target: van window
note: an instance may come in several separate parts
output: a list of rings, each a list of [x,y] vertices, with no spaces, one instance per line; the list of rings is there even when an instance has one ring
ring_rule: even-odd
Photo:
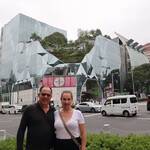
[[[121,101],[121,103],[126,103],[127,102],[127,98],[122,98]]]
[[[5,109],[9,108],[9,105],[2,105],[2,108],[4,109],[7,108]]]
[[[105,103],[105,105],[107,105],[111,104],[111,100],[107,100]]]
[[[131,97],[130,100],[131,103],[137,103],[137,101],[136,97]]]
[[[90,106],[86,103],[80,103],[82,104],[78,104],[84,106]]]
[[[113,104],[120,104],[120,99],[113,99]]]

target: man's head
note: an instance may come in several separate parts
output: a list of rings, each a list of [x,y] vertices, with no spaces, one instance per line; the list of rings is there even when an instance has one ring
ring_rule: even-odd
[[[39,90],[39,94],[38,95],[39,99],[39,103],[44,106],[49,105],[52,95],[52,89],[50,87],[46,86],[41,86]]]

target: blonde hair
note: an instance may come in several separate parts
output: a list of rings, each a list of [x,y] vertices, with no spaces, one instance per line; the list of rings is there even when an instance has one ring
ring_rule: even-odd
[[[60,99],[62,100],[62,98],[65,93],[69,93],[70,94],[72,99],[73,99],[73,95],[71,91],[67,90],[66,90],[62,92],[61,95]]]

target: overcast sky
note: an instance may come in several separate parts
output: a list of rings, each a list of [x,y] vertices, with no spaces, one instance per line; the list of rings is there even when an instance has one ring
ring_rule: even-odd
[[[79,28],[85,30],[97,29],[98,27],[102,31],[103,36],[106,34],[112,36],[110,37],[115,37],[114,31],[115,32],[119,33],[124,36],[128,39],[132,38],[141,44],[146,44],[144,43],[150,42],[150,0],[0,0],[0,28],[9,21],[15,16],[19,13],[22,13],[26,15],[53,26],[63,29],[67,31],[67,35],[69,40],[75,40],[77,37],[77,31]]]

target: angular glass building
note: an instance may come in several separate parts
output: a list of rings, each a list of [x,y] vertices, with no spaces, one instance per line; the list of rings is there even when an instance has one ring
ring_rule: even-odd
[[[53,55],[46,51],[41,45],[39,41],[32,41],[30,38],[33,33],[35,33],[42,38],[43,38],[55,32],[62,33],[66,38],[67,34],[66,31],[53,27],[29,17],[22,14],[20,14],[15,17],[3,27],[1,31],[0,46],[0,77],[1,93],[3,93],[3,99],[9,97],[10,103],[28,103],[35,102],[38,88],[41,84],[48,84],[54,87],[55,98],[58,99],[60,94],[62,90],[70,88],[73,92],[75,96],[74,99],[81,99],[81,92],[82,88],[87,80],[96,80],[98,85],[100,89],[101,97],[113,95],[115,92],[115,83],[118,87],[118,92],[123,92],[124,86],[126,79],[127,73],[134,69],[135,67],[145,63],[149,63],[148,58],[140,51],[137,43],[133,43],[133,40],[129,40],[118,34],[115,39],[108,39],[102,36],[97,36],[93,47],[89,53],[85,55],[81,63],[76,64],[68,63],[70,64],[65,64],[60,60]],[[53,76],[56,71],[61,76]],[[5,97],[5,93],[7,94]]]
[[[42,75],[42,73],[46,67],[47,62],[45,61],[49,61],[52,56],[44,50],[38,42],[32,42],[30,38],[33,33],[35,33],[42,38],[43,38],[55,32],[57,32],[62,33],[66,38],[67,34],[66,31],[53,27],[29,17],[22,14],[19,14],[15,17],[2,28],[1,32],[1,36],[0,63],[0,70],[1,70],[0,74],[0,78],[3,79],[8,79],[12,71],[15,74],[17,82],[18,80],[22,80],[29,77],[26,76],[37,74],[38,75]],[[44,68],[38,70],[42,67],[39,65],[44,65]],[[53,58],[52,62],[57,61],[56,57],[55,60]],[[36,67],[32,66],[36,65]]]
[[[45,37],[55,32],[58,32],[62,34],[66,37],[67,36],[67,32],[66,31],[46,24],[29,17],[22,14],[19,14],[11,20],[1,29],[0,48],[0,73],[1,87],[4,85],[8,86],[6,87],[8,88],[1,88],[1,91],[2,92],[9,91],[10,94],[12,90],[13,91],[17,89],[16,85],[26,83],[27,85],[28,86],[22,85],[23,88],[19,87],[19,89],[28,88],[33,88],[40,79],[51,65],[62,63],[62,61],[61,61],[54,56],[47,52],[41,45],[38,41],[32,41],[30,38],[33,33],[35,33],[43,39]],[[11,97],[11,95],[8,96]]]
[[[94,78],[98,80],[101,91],[101,95],[103,98],[106,86],[109,87],[109,91],[108,95],[106,92],[106,96],[110,96],[115,94],[114,83],[116,77],[118,81],[117,81],[119,85],[118,90],[119,93],[124,92],[124,86],[128,72],[131,72],[135,67],[140,66],[140,65],[145,63],[149,63],[148,59],[144,54],[128,44],[128,40],[122,36],[118,34],[117,33],[117,38],[113,39],[108,39],[102,36],[98,36],[95,41],[94,46],[91,50],[84,58],[80,65],[78,75],[84,75],[89,78]],[[107,79],[108,74],[109,75],[111,79],[108,80],[106,85],[105,80],[107,80]],[[78,87],[78,91],[80,91],[82,87]],[[83,79],[82,77],[83,80],[87,80],[87,78]]]

